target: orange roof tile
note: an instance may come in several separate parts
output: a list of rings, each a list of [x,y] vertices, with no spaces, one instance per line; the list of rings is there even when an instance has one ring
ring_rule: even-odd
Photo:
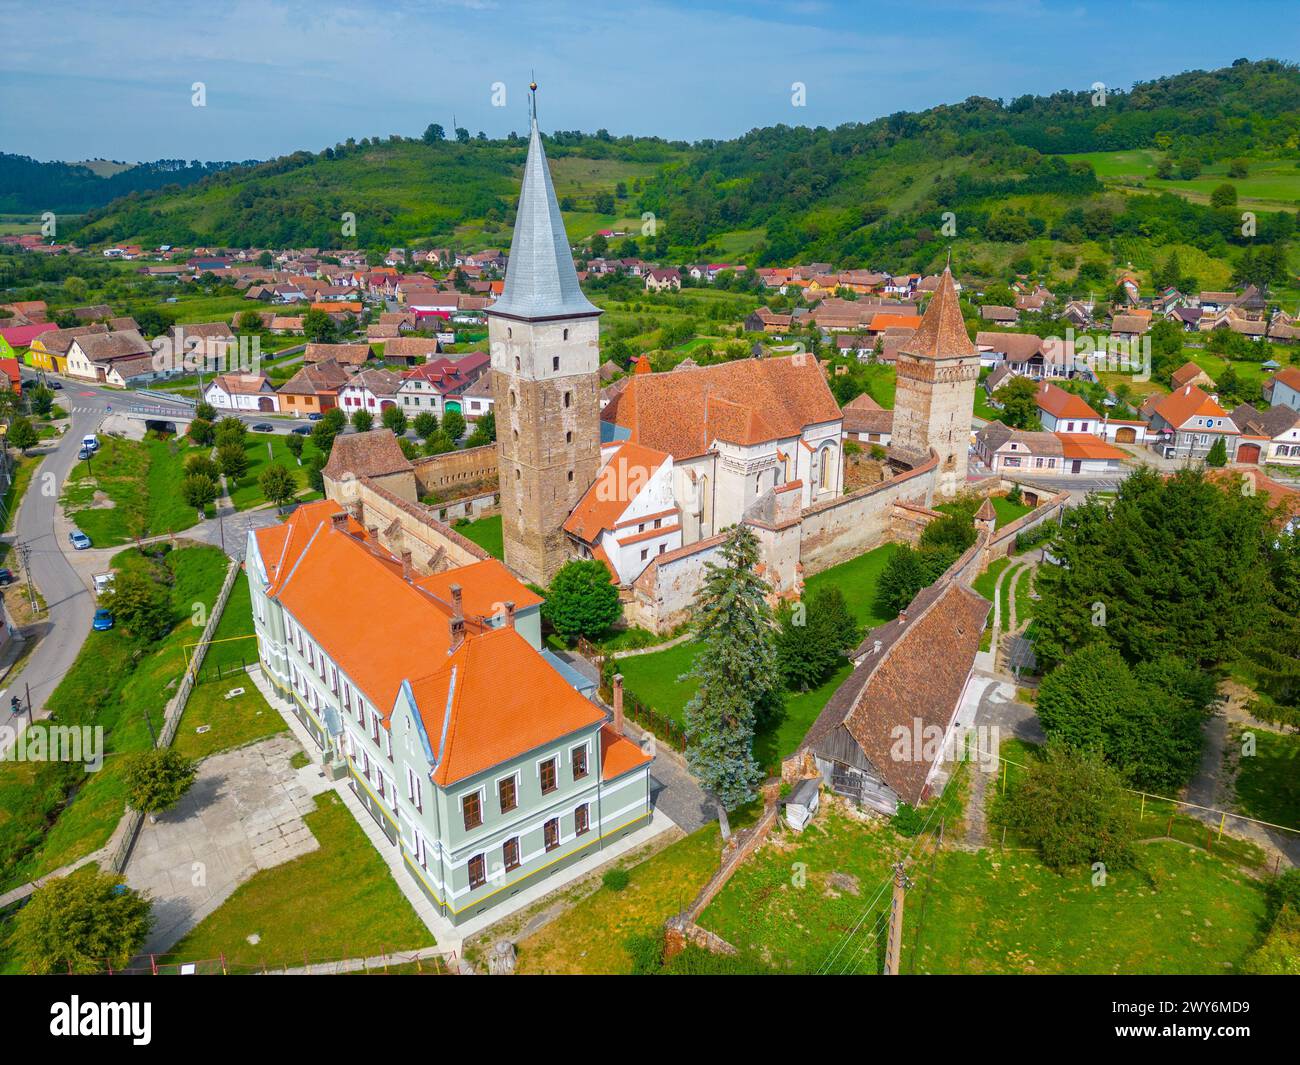
[[[636,743],[616,733],[612,725],[606,724],[600,730],[602,779],[610,780],[651,761],[651,756],[642,751]]]
[[[1057,438],[1061,441],[1063,458],[1072,459],[1089,459],[1093,460],[1110,459],[1122,460],[1130,457],[1127,453],[1090,434],[1074,434],[1056,433]]]
[[[945,268],[939,286],[914,334],[899,348],[902,354],[932,358],[956,358],[978,354],[968,335],[950,270]]]
[[[513,602],[517,610],[540,604],[543,599],[514,577],[502,563],[493,557],[457,568],[418,578],[414,582],[450,605],[451,599],[450,585],[457,584],[461,586],[463,610],[467,616],[493,617],[505,602]]]
[[[564,523],[564,530],[588,543],[596,543],[602,532],[614,529],[622,515],[658,469],[669,457],[664,453],[631,441],[621,444],[601,469],[595,480]]]
[[[1082,398],[1047,381],[1043,381],[1035,394],[1038,408],[1057,418],[1097,419],[1101,416]]]
[[[1217,402],[1195,385],[1186,385],[1178,390],[1160,398],[1150,408],[1172,426],[1180,427],[1194,416],[1221,418],[1227,419],[1227,414]],[[1222,431],[1235,431],[1235,426],[1225,425]]]
[[[603,418],[630,430],[632,440],[672,456],[678,461],[706,453],[716,440],[743,443],[798,437],[807,425],[841,421],[840,411],[816,360],[803,354],[784,358],[748,359],[664,373],[634,375],[601,413]]]
[[[603,720],[605,711],[577,692],[512,628],[499,628],[470,638],[434,672],[411,682],[411,692],[437,760],[432,780],[444,787]]]

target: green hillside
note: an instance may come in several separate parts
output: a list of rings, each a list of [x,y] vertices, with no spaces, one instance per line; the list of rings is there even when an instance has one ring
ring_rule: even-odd
[[[180,244],[212,243],[239,246],[384,246],[447,241],[482,246],[506,242],[526,150],[524,139],[426,142],[408,138],[366,139],[315,153],[301,152],[256,166],[230,169],[185,189],[130,196],[86,217],[74,236],[81,242],[128,241]],[[577,237],[635,216],[631,199],[635,190],[663,164],[677,160],[681,151],[661,141],[558,135],[577,144],[548,143],[556,186]],[[355,237],[343,232],[345,212],[355,216]]]

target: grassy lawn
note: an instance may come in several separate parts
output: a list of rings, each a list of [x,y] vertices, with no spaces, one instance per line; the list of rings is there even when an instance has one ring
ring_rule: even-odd
[[[192,960],[225,958],[228,965],[242,967],[300,966],[309,961],[378,955],[384,952],[418,949],[431,944],[432,938],[394,881],[387,866],[338,797],[330,792],[317,799],[318,806],[304,821],[320,844],[319,849],[282,865],[258,872],[173,948],[171,957]],[[255,935],[260,941],[250,945],[248,938]]]
[[[504,560],[502,521],[500,514],[494,516],[468,521],[461,520],[454,525],[456,531],[478,545],[495,558]]]
[[[689,669],[701,645],[688,641],[660,652],[621,659],[617,666],[624,676],[626,689],[653,709],[679,723],[684,721],[684,708],[696,691],[697,682],[677,679]],[[770,771],[776,767],[781,758],[793,752],[830,697],[852,670],[847,660],[825,683],[806,692],[787,692],[785,709],[782,718],[760,731],[755,737],[755,753],[762,765]],[[820,586],[837,586],[844,594],[850,611],[861,626],[871,627],[887,621],[876,613],[874,602],[876,582],[894,547],[886,545],[811,577],[806,582],[806,592],[810,593]]]
[[[915,921],[904,937],[903,973],[1206,974],[1232,972],[1256,943],[1266,910],[1261,885],[1224,861],[1169,840],[1143,846],[1138,856],[1143,868],[1111,872],[1104,887],[1094,887],[1087,868],[1061,876],[1045,868],[1032,853],[983,850],[978,852],[944,851],[930,873],[923,873],[907,900]]]
[[[719,866],[720,838],[716,824],[709,824],[629,869],[631,881],[619,892],[603,886],[544,927],[518,942],[518,972],[526,974],[628,974],[633,966],[626,942],[633,936],[656,934],[666,919],[684,908]]]
[[[0,891],[58,868],[96,850],[106,842],[124,811],[123,755],[146,749],[152,744],[150,728],[158,729],[170,691],[185,669],[183,646],[196,638],[190,615],[194,602],[214,603],[228,561],[216,547],[195,546],[169,551],[158,563],[129,548],[113,558],[114,569],[151,568],[170,583],[174,628],[162,639],[150,644],[130,637],[121,629],[90,633],[73,665],[46,702],[61,724],[98,726],[104,729],[104,763],[98,772],[86,772],[83,765],[64,762],[0,762]]]
[[[189,758],[203,758],[221,751],[237,748],[278,733],[288,731],[288,727],[279,713],[272,709],[257,689],[250,683],[239,683],[235,680],[206,682],[194,688],[181,719],[172,746]],[[226,699],[226,693],[235,687],[245,687],[245,693],[232,699]],[[199,733],[196,729],[206,726],[207,732]]]
[[[991,602],[993,602],[997,579],[1000,574],[1010,565],[1011,560],[1005,556],[992,561],[984,572],[972,581],[972,589]],[[991,646],[993,612],[990,610],[981,642],[981,650],[989,650]]]
[[[1237,808],[1249,816],[1275,824],[1300,829],[1300,735],[1274,733],[1261,729],[1250,729],[1255,738],[1256,752],[1253,756],[1240,758],[1236,782]],[[1234,729],[1238,751],[1241,729]]]
[[[996,521],[995,528],[1000,528],[1031,512],[1036,508],[1022,504],[1013,503],[1004,496],[990,496],[990,500],[996,513]],[[952,514],[966,511],[970,504],[961,502],[939,503],[933,508],[941,512]]]
[[[186,530],[198,522],[197,512],[182,500],[179,487],[184,477],[183,458],[192,450],[177,440],[152,438],[137,442],[109,436],[101,438],[101,448],[90,464],[79,462],[72,469],[61,499],[67,513],[77,526],[90,537],[96,547],[121,545],[138,536],[145,537]],[[96,491],[105,495],[112,505],[95,505]]]
[[[894,544],[886,544],[846,562],[810,576],[806,581],[806,595],[823,586],[835,586],[840,589],[855,620],[864,628],[874,627],[891,619],[878,614],[875,605],[876,587],[885,566],[896,549]]]
[[[910,872],[915,886],[908,892],[902,963],[903,973],[1229,973],[1255,944],[1265,911],[1261,885],[1224,860],[1166,840],[1143,846],[1138,854],[1144,868],[1111,873],[1107,887],[1093,887],[1087,868],[1061,876],[1046,869],[1032,853],[989,849],[974,852],[943,850],[932,860],[928,844],[918,845]],[[836,804],[823,810],[801,835],[783,829],[750,858],[703,914],[699,923],[731,942],[745,955],[781,972],[815,972],[855,924],[860,931],[829,968],[852,973],[877,973],[881,965],[891,863],[912,845],[883,821],[853,819]]]
[[[258,479],[269,465],[278,463],[290,471],[297,480],[299,493],[308,489],[307,471],[289,451],[286,442],[287,436],[283,434],[259,433],[245,433],[244,442],[245,452],[249,461],[248,472],[237,482],[232,485],[228,480],[229,495],[237,511],[267,503]],[[303,456],[304,462],[318,451],[310,438],[305,438]]]
[[[205,654],[201,677],[206,678],[218,675],[253,664],[257,659],[257,646],[253,635],[254,631],[249,586],[246,572],[241,571],[235,579],[227,605],[213,635],[213,640]],[[191,655],[201,633],[196,632],[187,651]]]
[[[15,452],[11,456],[13,476],[0,501],[0,531],[7,532],[11,531],[19,507],[41,460],[41,456],[22,456]],[[6,558],[11,548],[10,543],[2,543],[0,547],[0,563]]]

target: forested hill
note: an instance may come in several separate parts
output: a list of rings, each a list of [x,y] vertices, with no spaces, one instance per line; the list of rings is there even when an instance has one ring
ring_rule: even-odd
[[[528,142],[519,136],[493,141],[458,131],[465,139],[437,136],[352,139],[317,153],[302,151],[251,167],[237,167],[217,173],[184,190],[137,194],[87,215],[72,236],[82,243],[127,240],[185,245],[212,243],[239,246],[340,246],[387,247],[415,242],[507,243]],[[593,135],[559,131],[546,138],[557,190],[566,210],[583,214],[576,236],[615,222],[631,210],[642,183],[665,164],[677,161],[688,146],[650,138],[614,138],[602,130]],[[343,231],[346,214],[355,223],[355,234]]]
[[[729,231],[766,231],[759,258],[780,263],[795,254],[841,263],[848,259],[867,261],[880,252],[909,255],[935,238],[943,211],[955,212],[957,229],[1002,230],[1023,240],[1037,234],[1014,220],[1017,212],[1042,224],[1101,191],[1089,161],[1062,161],[1061,155],[1151,148],[1175,162],[1189,158],[1202,165],[1238,156],[1300,156],[1300,67],[1275,61],[1239,62],[1223,70],[1186,73],[1138,84],[1129,91],[1062,91],[1047,97],[1025,96],[1007,102],[980,98],[830,130],[782,127],[760,129],[700,151],[685,165],[661,176],[644,194],[645,207],[665,219],[677,244],[704,244]]]
[[[1300,68],[1280,61],[1239,62],[1218,71],[1185,73],[1138,84],[1126,91],[1087,89],[1003,101],[979,98],[831,129],[779,126],[755,130],[733,140],[684,143],[559,132],[545,138],[558,191],[575,242],[602,228],[639,229],[643,212],[653,212],[663,226],[652,254],[680,261],[702,256],[768,263],[815,259],[845,265],[932,268],[952,243],[977,243],[969,252],[1000,268],[1002,248],[1042,239],[1072,246],[1070,254],[1092,254],[1091,243],[1137,238],[1129,258],[1169,244],[1188,245],[1225,264],[1237,214],[1210,206],[1222,175],[1252,174],[1261,200],[1242,182],[1243,204],[1261,212],[1260,238],[1277,240],[1271,215],[1293,212],[1300,199]],[[492,140],[458,131],[458,139],[366,138],[249,167],[225,169],[181,190],[142,191],[88,214],[75,239],[85,242],[133,240],[149,243],[382,247],[450,242],[462,247],[507,245],[525,144],[520,137]],[[355,235],[340,229],[346,215],[355,215]]]
[[[183,187],[236,164],[231,163],[176,160],[162,160],[134,165],[103,178],[86,165],[61,162],[41,162],[28,157],[0,152],[0,213],[37,214],[46,211],[61,213],[77,213],[105,205],[132,192],[157,189],[167,186]]]

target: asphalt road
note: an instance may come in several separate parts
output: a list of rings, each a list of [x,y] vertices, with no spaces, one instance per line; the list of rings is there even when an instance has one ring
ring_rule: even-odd
[[[87,583],[70,562],[75,554],[65,535],[69,525],[58,517],[57,502],[65,481],[74,465],[82,436],[96,431],[110,410],[139,402],[139,398],[117,391],[67,384],[57,395],[57,402],[70,411],[71,427],[42,460],[20,505],[12,539],[27,548],[31,577],[45,601],[47,613],[37,624],[42,636],[9,689],[0,695],[0,722],[7,722],[9,695],[18,694],[25,698],[29,688],[34,719],[45,716],[44,703],[73,663],[90,629],[96,602]],[[27,594],[25,584],[17,583],[6,589],[6,599]],[[10,565],[18,575],[19,557],[15,550]],[[164,412],[177,406],[159,402],[158,407]]]

